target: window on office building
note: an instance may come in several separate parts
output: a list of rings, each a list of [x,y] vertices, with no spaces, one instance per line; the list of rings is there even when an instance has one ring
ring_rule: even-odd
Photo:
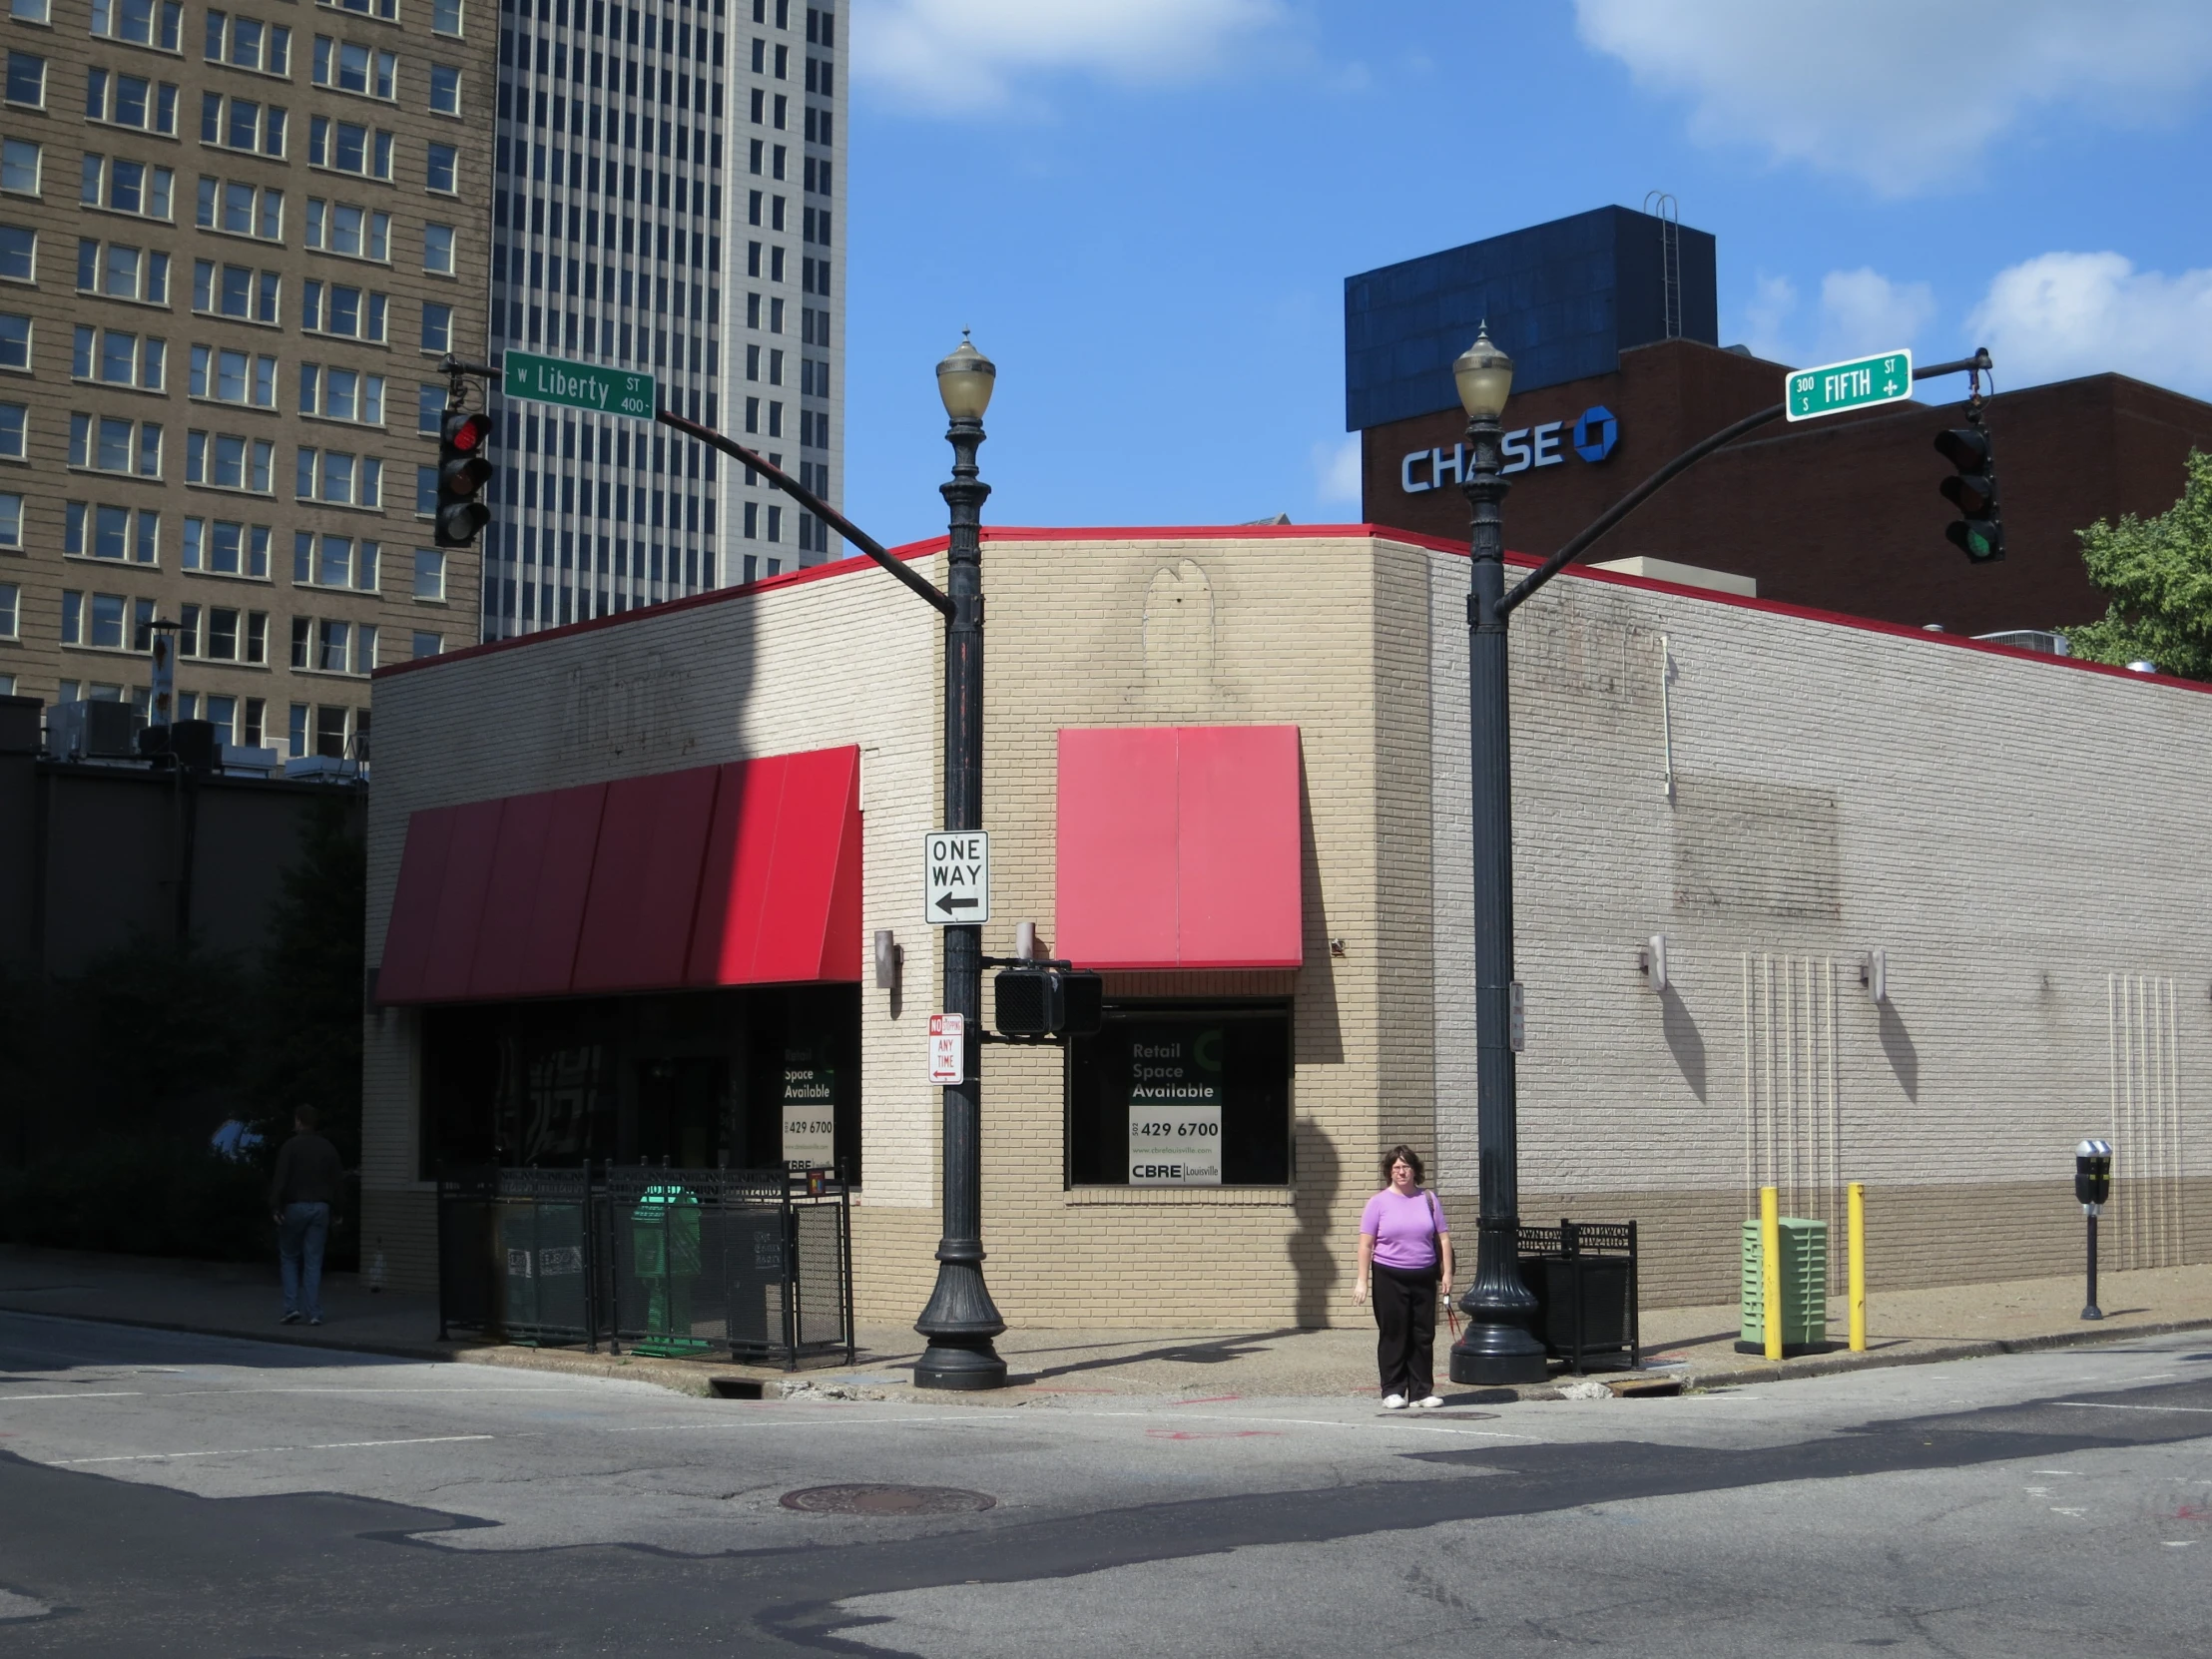
[[[1185,1003],[1131,1003],[1110,1007],[1098,1035],[1070,1039],[1066,1063],[1067,1179],[1070,1185],[1237,1186],[1288,1184],[1291,1178],[1292,1084],[1291,1012],[1287,1005],[1208,1005]]]

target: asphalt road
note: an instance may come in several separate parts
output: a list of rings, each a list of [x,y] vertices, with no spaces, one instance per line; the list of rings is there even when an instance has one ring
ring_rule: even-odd
[[[1021,1405],[710,1401],[621,1382],[412,1363],[12,1315],[0,1316],[0,1655],[895,1654],[950,1658],[1367,1655],[1378,1651],[1685,1654],[2203,1655],[2212,1644],[2212,1351],[2187,1337],[1657,1399],[1518,1403],[1413,1418],[1362,1398],[1141,1400],[1072,1394]],[[779,1501],[793,1490],[863,1481],[961,1489],[996,1500],[982,1511],[893,1515],[811,1513]]]

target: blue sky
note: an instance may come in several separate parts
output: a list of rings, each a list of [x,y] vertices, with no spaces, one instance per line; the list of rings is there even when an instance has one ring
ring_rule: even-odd
[[[967,325],[1001,371],[983,456],[992,520],[1032,524],[1215,524],[1287,511],[1300,523],[1357,518],[1343,429],[1342,282],[1348,274],[1660,189],[1678,197],[1683,221],[1718,237],[1721,337],[1799,363],[1904,343],[1945,357],[1988,343],[2003,387],[2111,368],[2212,398],[2212,2],[2195,0],[2013,0],[2001,7],[1934,6],[1922,0],[1538,0],[1513,7],[1432,0],[846,0],[854,79],[849,103],[846,511],[886,543],[938,532],[947,453],[930,368]]]

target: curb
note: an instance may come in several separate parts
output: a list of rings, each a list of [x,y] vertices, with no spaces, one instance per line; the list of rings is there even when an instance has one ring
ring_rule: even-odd
[[[790,1372],[727,1361],[695,1361],[494,1344],[413,1344],[346,1340],[339,1334],[282,1338],[186,1323],[49,1312],[0,1304],[0,1311],[37,1318],[227,1339],[282,1350],[300,1349],[432,1363],[474,1365],[643,1382],[697,1397],[712,1397],[714,1376],[758,1377],[767,1386],[852,1369],[838,1366]],[[1604,1374],[1464,1392],[1454,1403],[1563,1400],[1565,1387],[1584,1381],[1604,1382],[1621,1398],[1839,1376],[1854,1372],[2055,1351],[2212,1329],[2212,1317],[1936,1345],[1907,1352],[1826,1355],[1773,1364],[1634,1373],[1612,1383]],[[1044,1397],[1019,1393],[1016,1388],[978,1393],[941,1392],[900,1384],[870,1384],[862,1397],[929,1403],[1022,1405]]]

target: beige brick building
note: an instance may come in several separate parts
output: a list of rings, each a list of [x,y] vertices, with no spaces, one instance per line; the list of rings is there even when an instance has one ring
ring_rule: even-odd
[[[431,465],[444,386],[430,366],[448,350],[481,357],[488,264],[490,116],[498,17],[486,0],[242,0],[245,9],[157,0],[14,0],[4,31],[8,78],[0,129],[0,689],[52,700],[146,697],[148,622],[180,621],[179,715],[214,720],[225,741],[331,755],[362,746],[372,668],[477,640],[477,555],[436,552],[418,505],[418,470]]]
[[[2212,784],[2212,702],[2202,688],[1602,572],[1570,573],[1514,620],[1517,960],[1529,1007],[1520,1077],[1523,1216],[1641,1222],[1650,1304],[1727,1299],[1738,1275],[1737,1227],[1763,1181],[1781,1185],[1790,1213],[1834,1216],[1843,1182],[1866,1181],[1876,1288],[2064,1271],[2080,1248],[2069,1178],[2074,1140],[2104,1134],[2121,1152],[2107,1245],[2123,1267],[2212,1260],[2212,1145],[2199,1092],[2212,1060],[2212,953],[2195,922],[2212,891],[2193,833]],[[1127,967],[1107,974],[1109,1008],[1138,1045],[1171,1028],[1228,1043],[1222,1185],[1131,1185],[1112,1150],[1131,1086],[1109,1050],[985,1049],[983,1209],[990,1286],[1010,1323],[1241,1327],[1366,1321],[1350,1302],[1352,1250],[1380,1148],[1401,1139],[1436,1149],[1434,1184],[1462,1230],[1474,1220],[1464,555],[1390,532],[1353,527],[1171,532],[990,531],[985,813],[995,868],[985,950],[1005,954],[1022,919],[1062,946],[1062,733],[1134,728],[1297,728],[1297,967]],[[381,961],[411,825],[463,804],[815,751],[858,751],[860,936],[889,928],[906,951],[901,988],[822,986],[844,1078],[837,1154],[860,1166],[854,1222],[861,1319],[911,1319],[934,1279],[937,1095],[925,1082],[923,1033],[940,972],[921,907],[918,843],[937,816],[941,639],[935,616],[870,566],[842,564],[385,672],[370,836],[369,960]],[[603,1068],[687,1065],[777,995],[790,1033],[801,991],[785,986],[514,1004],[412,996],[369,1015],[364,1238],[404,1283],[432,1278],[436,1155],[517,1131],[467,1127],[594,1032],[610,1124],[658,1095]],[[731,1060],[718,1085],[726,1126],[776,1074]],[[1670,984],[1655,994],[1639,952],[1665,934]],[[654,1143],[625,1131],[595,1153],[650,1156]],[[665,1037],[698,1012],[690,1049]],[[1879,952],[1882,999],[1861,979]]]

